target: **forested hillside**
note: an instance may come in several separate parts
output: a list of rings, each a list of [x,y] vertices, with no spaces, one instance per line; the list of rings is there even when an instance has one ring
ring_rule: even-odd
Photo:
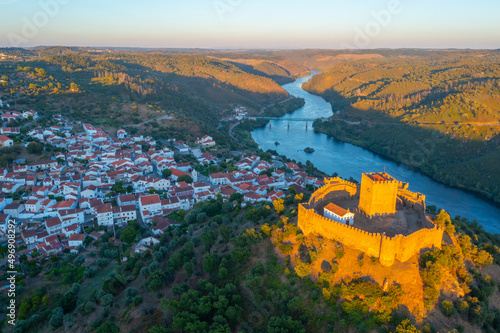
[[[261,62],[256,67],[262,70],[250,68],[246,71],[233,63],[215,58],[207,53],[184,53],[161,51],[130,51],[59,47],[29,49],[6,49],[0,50],[9,57],[0,62],[2,81],[0,85],[0,98],[15,109],[39,109],[46,115],[62,113],[74,119],[88,121],[113,133],[118,127],[134,126],[156,137],[176,136],[182,140],[186,135],[195,137],[217,127],[219,119],[232,112],[233,105],[243,105],[258,113],[264,107],[285,99],[289,96],[273,79],[289,80],[301,70],[285,58],[272,57],[272,61]],[[241,57],[227,53],[227,57]],[[144,121],[150,121],[143,126]]]
[[[331,103],[335,114],[329,122],[316,122],[316,130],[367,148],[396,160],[415,167],[438,180],[451,185],[476,191],[500,202],[500,175],[497,170],[500,163],[500,53],[496,51],[440,51],[424,56],[390,56],[382,58],[339,63],[304,85],[306,90],[324,97]]]

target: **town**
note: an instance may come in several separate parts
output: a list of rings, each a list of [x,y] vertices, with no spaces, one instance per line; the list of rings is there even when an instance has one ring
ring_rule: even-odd
[[[18,127],[3,127],[0,137],[2,147],[12,147],[14,140],[21,140],[23,145],[40,144],[44,147],[51,146],[52,158],[28,163],[23,159],[16,160],[8,168],[0,169],[0,211],[0,231],[5,241],[9,219],[16,221],[18,256],[25,255],[29,260],[34,255],[43,257],[66,252],[79,253],[90,241],[98,239],[106,231],[114,232],[134,221],[147,228],[146,242],[141,239],[133,248],[136,254],[148,249],[143,244],[156,244],[158,238],[168,227],[180,225],[182,221],[170,219],[169,215],[180,211],[184,214],[197,203],[213,200],[229,201],[233,206],[275,201],[284,198],[290,188],[301,193],[306,188],[313,189],[322,186],[322,180],[307,175],[305,171],[293,162],[283,163],[278,156],[264,153],[264,157],[255,155],[246,156],[237,151],[222,155],[217,144],[208,134],[192,142],[178,141],[173,138],[164,144],[157,142],[150,136],[129,135],[125,129],[119,129],[114,137],[91,124],[69,121],[60,114],[55,114],[51,126],[35,126],[23,135]],[[0,117],[7,123],[21,119],[36,121],[39,116],[37,111],[18,112],[9,110]],[[76,128],[83,128],[81,132],[74,134]]]

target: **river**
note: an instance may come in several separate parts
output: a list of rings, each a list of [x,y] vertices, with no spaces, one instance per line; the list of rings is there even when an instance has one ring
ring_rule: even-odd
[[[272,120],[266,127],[257,129],[252,132],[252,137],[263,151],[270,149],[276,150],[280,154],[304,163],[309,159],[320,170],[329,174],[337,172],[340,177],[347,178],[352,177],[360,182],[362,173],[385,171],[397,179],[409,183],[409,189],[426,195],[426,205],[435,205],[448,211],[452,217],[459,215],[471,219],[477,219],[483,226],[485,230],[494,233],[500,233],[500,208],[470,193],[441,184],[422,174],[373,153],[365,149],[331,138],[324,134],[314,132],[311,121],[307,123],[296,121],[288,121],[288,119],[299,118],[314,118],[330,117],[332,113],[331,105],[322,98],[311,94],[302,89],[302,84],[310,79],[314,74],[281,86],[292,95],[305,98],[305,105],[291,114],[286,115],[277,120]],[[315,148],[315,153],[307,154],[302,150],[307,147]],[[279,142],[281,144],[276,147],[275,142]]]

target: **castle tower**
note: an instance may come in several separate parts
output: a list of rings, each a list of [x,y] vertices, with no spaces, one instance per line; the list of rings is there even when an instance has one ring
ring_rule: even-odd
[[[381,215],[396,214],[396,205],[399,182],[385,172],[379,173],[366,173],[362,174],[361,188],[360,195],[359,207],[367,216],[372,217]]]

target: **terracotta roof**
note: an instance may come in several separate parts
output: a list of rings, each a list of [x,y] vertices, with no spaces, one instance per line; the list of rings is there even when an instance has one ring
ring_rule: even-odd
[[[144,196],[140,198],[140,202],[142,206],[143,206],[162,203],[161,202],[159,197],[157,194],[153,194],[153,195]]]
[[[30,230],[26,230],[21,232],[21,233],[23,237],[23,238],[27,238],[36,237],[36,233],[34,229],[33,231],[32,229]]]
[[[96,213],[99,214],[105,213],[112,212],[112,208],[111,203],[107,203],[95,207]]]
[[[368,174],[367,175],[368,177],[377,182],[382,181],[387,181],[394,180],[394,178],[384,172],[380,172],[382,173]]]
[[[135,205],[126,205],[122,206],[117,206],[113,207],[113,213],[129,212],[134,211],[135,211]]]
[[[86,236],[85,234],[72,234],[69,239],[69,241],[83,241]]]
[[[324,209],[329,211],[341,217],[346,216],[344,215],[348,214],[348,210],[345,209],[332,203],[329,203]]]
[[[45,221],[48,228],[61,224],[61,221],[59,217],[56,217],[48,219]]]
[[[134,194],[129,194],[127,195],[122,195],[118,197],[122,203],[125,202],[129,202],[134,201],[135,203],[136,199],[136,198]]]

